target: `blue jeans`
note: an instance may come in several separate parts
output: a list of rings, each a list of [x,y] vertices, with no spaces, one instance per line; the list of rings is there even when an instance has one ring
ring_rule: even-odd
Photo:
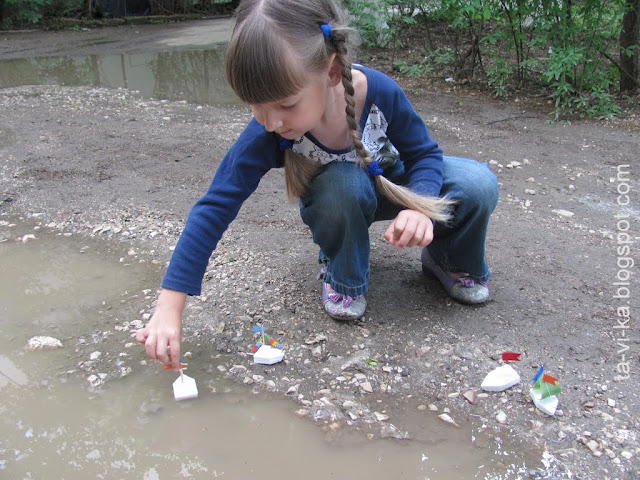
[[[368,228],[375,220],[392,220],[403,207],[393,204],[376,192],[373,181],[369,174],[353,162],[332,162],[313,181],[308,191],[300,199],[300,210],[303,221],[309,226],[315,243],[320,247],[319,261],[326,263],[325,280],[336,292],[354,297],[365,293],[368,289],[370,245]],[[445,271],[466,272],[477,281],[486,281],[489,277],[489,269],[485,260],[485,242],[489,218],[498,201],[498,189],[496,177],[485,164],[462,158],[444,156],[443,169],[443,184],[440,194],[456,201],[453,211],[453,219],[446,225],[437,223],[434,229],[434,241],[427,247],[432,257]]]

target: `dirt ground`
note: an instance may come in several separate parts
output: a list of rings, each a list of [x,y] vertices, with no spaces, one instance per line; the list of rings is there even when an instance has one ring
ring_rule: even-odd
[[[382,239],[383,223],[372,226],[371,286],[366,317],[358,323],[336,323],[322,313],[315,246],[294,205],[287,202],[280,170],[271,172],[244,206],[212,258],[200,297],[190,299],[185,316],[185,343],[197,362],[220,355],[226,367],[219,370],[241,382],[291,396],[301,411],[330,432],[350,425],[372,435],[403,437],[411,425],[403,425],[403,411],[410,407],[434,416],[444,412],[489,438],[508,438],[545,449],[556,458],[554,478],[619,479],[640,479],[639,323],[638,312],[640,292],[633,260],[638,258],[639,166],[640,138],[636,111],[617,121],[549,124],[544,102],[515,101],[503,104],[451,85],[436,89],[399,78],[446,154],[487,161],[500,180],[501,196],[490,226],[487,245],[492,302],[477,308],[452,303],[435,280],[422,276],[417,248],[398,252]],[[167,262],[190,207],[206,189],[222,157],[250,117],[248,109],[143,99],[129,91],[82,87],[32,86],[0,89],[0,214],[18,213],[54,230],[130,243],[132,257]],[[194,26],[226,29],[228,25],[209,21],[180,24],[118,27],[78,32],[0,33],[0,59],[58,54],[97,54],[161,50]],[[551,418],[536,410],[528,394],[529,384],[541,363],[562,385],[558,414]],[[254,341],[251,325],[260,322],[286,347],[286,364],[255,368],[247,355]],[[503,351],[523,352],[522,361],[514,364],[523,382],[502,393],[481,394],[480,385],[487,372],[500,365]],[[474,405],[462,395],[472,389],[479,395]],[[138,320],[144,320],[154,307],[150,303]],[[527,478],[543,478],[532,469]],[[359,406],[355,414],[347,400]]]

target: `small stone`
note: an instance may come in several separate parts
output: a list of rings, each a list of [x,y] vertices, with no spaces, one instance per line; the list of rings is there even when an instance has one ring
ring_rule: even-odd
[[[574,216],[574,214],[573,212],[561,209],[556,209],[551,212],[564,217],[570,218]]]
[[[31,234],[25,234],[21,239],[22,243],[26,243],[30,240],[34,240],[36,239],[35,235]]]
[[[327,340],[327,336],[323,334],[316,334],[316,335],[305,340],[305,344],[310,345],[316,344]]]
[[[140,329],[144,327],[144,323],[140,320],[134,320],[130,322],[129,326],[134,329]]]
[[[438,419],[439,418],[445,422],[450,424],[458,428],[460,428],[460,427],[452,418],[452,417],[445,413],[438,415]]]
[[[614,399],[608,398],[607,401],[608,406],[611,407],[615,407],[616,405],[616,401]]]
[[[385,414],[378,412],[374,412],[373,414],[378,422],[382,422],[388,420],[389,418],[389,416]]]
[[[366,393],[373,393],[373,389],[371,383],[368,381],[366,381],[360,384],[360,389]]]
[[[102,383],[102,379],[96,375],[90,375],[87,379],[87,380],[90,384],[92,387],[96,387],[100,385]]]
[[[417,409],[421,411],[425,411],[427,408],[427,406],[422,404],[417,407]]]
[[[585,443],[586,447],[591,451],[594,456],[599,457],[603,454],[602,453],[599,449],[599,445],[598,444],[595,440],[592,439]]]
[[[287,392],[284,395],[291,396],[297,395],[299,386],[299,383],[288,388]]]
[[[540,421],[538,420],[530,420],[530,424],[532,428],[532,429],[536,430],[540,429],[543,425],[544,424]]]
[[[438,411],[438,407],[434,404],[429,404],[429,406],[428,407],[430,411],[436,412]]]
[[[30,350],[45,349],[53,349],[62,347],[62,342],[54,337],[46,336],[36,336],[31,338],[30,338],[26,345],[26,349]]]
[[[501,424],[505,424],[507,420],[507,417],[505,413],[506,412],[500,411],[496,414],[496,420]]]
[[[97,360],[103,354],[99,351],[93,351],[89,356],[90,360]]]
[[[476,401],[476,395],[475,390],[471,389],[463,393],[463,396],[470,404],[475,405]]]
[[[593,408],[595,407],[595,403],[593,402],[586,402],[583,406],[586,408]]]
[[[619,455],[628,460],[632,458],[633,454],[630,452],[626,450],[623,450]]]

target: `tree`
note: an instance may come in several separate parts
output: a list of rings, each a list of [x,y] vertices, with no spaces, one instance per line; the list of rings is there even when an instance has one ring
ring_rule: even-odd
[[[640,0],[626,0],[626,8],[622,23],[619,40],[620,48],[620,92],[631,92],[637,89],[639,81],[639,69],[638,65],[640,56],[640,52],[638,52],[638,45],[640,45]]]

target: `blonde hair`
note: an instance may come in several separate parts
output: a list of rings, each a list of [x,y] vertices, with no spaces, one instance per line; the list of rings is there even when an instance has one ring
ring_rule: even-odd
[[[356,120],[354,90],[351,71],[352,63],[348,53],[348,30],[343,10],[332,0],[242,0],[236,12],[237,19],[226,54],[226,68],[227,80],[240,99],[249,104],[274,102],[298,93],[308,82],[309,75],[323,71],[334,53],[342,68],[342,83],[345,93],[347,122],[358,157],[358,162],[365,170],[373,161],[363,144]],[[420,212],[437,221],[448,221],[450,207],[453,202],[445,198],[430,197],[417,194],[404,187],[393,183],[382,175],[375,175],[374,179],[377,190],[392,202]],[[322,170],[322,165],[290,150],[285,151],[284,161],[286,186],[289,197],[293,199],[304,194],[313,180]],[[332,32],[326,39],[320,26],[324,24],[330,24]],[[292,49],[299,55],[292,55]]]

